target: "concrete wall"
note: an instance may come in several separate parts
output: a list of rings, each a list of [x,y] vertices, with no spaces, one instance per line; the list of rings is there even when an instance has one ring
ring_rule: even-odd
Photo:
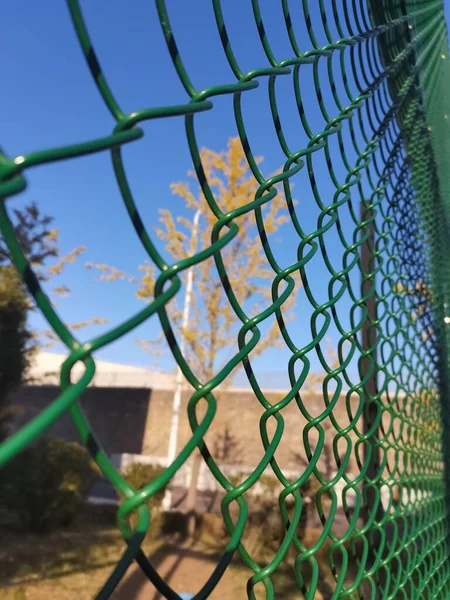
[[[108,454],[127,452],[136,453],[141,453],[145,434],[146,422],[152,395],[152,391],[148,389],[132,388],[92,388],[87,389],[81,397],[80,404],[92,428],[101,444]],[[13,403],[22,412],[14,419],[14,428],[17,429],[41,412],[55,400],[60,392],[59,388],[55,386],[35,386],[31,385],[22,387],[13,397]],[[52,425],[48,431],[49,435],[62,438],[70,441],[79,441],[78,434],[69,415],[65,414]]]
[[[99,441],[109,454],[143,454],[163,459],[167,456],[172,408],[173,392],[169,390],[154,390],[134,388],[107,388],[93,387],[86,390],[81,399],[80,403]],[[205,439],[219,463],[253,468],[260,462],[264,453],[259,427],[264,410],[253,393],[246,390],[232,390],[216,394],[217,404],[215,417]],[[280,412],[284,421],[282,438],[275,455],[282,469],[289,471],[303,471],[306,458],[304,447],[305,428],[308,422],[294,400]],[[59,394],[57,386],[24,386],[14,396],[14,404],[22,409],[23,413],[14,420],[16,429],[47,407]],[[336,464],[332,450],[332,442],[336,432],[328,418],[321,423],[325,430],[325,448],[319,460],[319,467],[324,474],[335,472]],[[64,414],[49,430],[50,435],[78,441],[78,436],[69,416]],[[178,445],[179,451],[191,435],[187,414],[187,403],[192,393],[185,391],[182,396]],[[320,393],[309,392],[302,396],[304,407],[312,417],[319,415],[326,408]],[[349,419],[343,395],[334,408],[335,418],[341,427],[349,426]],[[265,396],[272,405],[284,398],[282,393],[268,392]],[[273,416],[267,423],[270,439],[274,434],[277,424]],[[313,428],[308,435],[312,447],[316,446],[318,434]],[[348,471],[357,472],[354,448]],[[338,445],[339,455],[345,454],[347,444],[343,438]],[[199,420],[204,412],[205,402],[201,401],[198,406]],[[359,401],[356,396],[350,402],[355,411]],[[353,444],[357,438],[353,432],[348,435]]]

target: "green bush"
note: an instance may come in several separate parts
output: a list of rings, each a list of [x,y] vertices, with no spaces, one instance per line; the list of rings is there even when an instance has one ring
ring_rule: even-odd
[[[164,472],[165,468],[158,465],[156,465],[136,462],[132,464],[124,471],[124,475],[127,480],[134,488],[138,490],[149,484],[151,482]],[[161,503],[164,496],[166,486],[165,486],[155,494],[149,501],[157,505]]]
[[[165,470],[162,466],[135,462],[123,471],[123,475],[132,486],[137,490],[142,488],[151,482]],[[161,505],[165,492],[166,486],[165,486],[149,499],[148,504],[151,516],[150,534],[153,536],[159,535],[162,524]],[[135,523],[134,516],[132,519],[132,527]]]
[[[63,440],[47,438],[40,440],[27,448],[0,470],[0,506],[18,516],[22,525],[29,531],[40,533],[47,532],[58,527],[69,525],[77,514],[86,498],[90,487],[97,473],[95,465],[84,448],[76,443],[68,443]]]
[[[18,408],[11,405],[11,393],[22,384],[25,380],[33,347],[33,341],[31,333],[27,330],[27,316],[28,312],[27,297],[18,274],[12,266],[4,266],[0,265],[0,442],[4,440],[10,433],[11,420]],[[0,264],[1,262],[1,240],[0,242]]]

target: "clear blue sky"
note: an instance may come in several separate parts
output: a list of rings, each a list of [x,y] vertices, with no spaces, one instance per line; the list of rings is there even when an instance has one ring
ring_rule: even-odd
[[[65,3],[60,0],[5,2],[0,23],[1,57],[3,81],[0,118],[1,144],[9,157],[39,149],[82,141],[110,134],[114,124],[95,87],[80,50]],[[12,208],[35,199],[44,212],[53,216],[61,232],[61,247],[64,252],[80,244],[88,246],[84,258],[68,270],[61,283],[69,283],[73,291],[72,296],[57,303],[66,322],[80,321],[96,315],[108,317],[111,325],[119,322],[141,307],[130,285],[98,283],[95,275],[82,268],[85,260],[108,263],[133,273],[145,257],[126,214],[114,177],[109,154],[105,153],[34,169],[27,173],[28,188],[23,194],[7,201]],[[82,2],[82,8],[104,72],[122,107],[128,112],[141,108],[186,102],[187,96],[177,78],[165,46],[153,2],[116,0],[112,2]],[[124,153],[131,184],[145,222],[150,229],[156,222],[158,208],[169,207],[177,213],[185,214],[180,202],[169,193],[169,182],[185,179],[190,162],[182,118],[146,122],[144,140],[128,145]],[[177,1],[167,3],[181,55],[197,89],[234,81],[221,49],[210,0]],[[248,94],[243,103],[250,140],[255,154],[265,156],[264,170],[271,172],[284,162],[270,117],[265,80],[261,80],[260,88]],[[256,30],[249,1],[227,0],[223,3],[231,41],[244,71],[267,65]],[[231,96],[214,98],[214,110],[195,117],[200,144],[218,150],[225,148],[228,137],[236,135]],[[159,330],[155,320],[100,353],[101,358],[148,366],[152,361],[136,346],[135,339],[153,337]],[[272,0],[265,0],[261,5],[268,35],[278,58],[292,56],[282,21],[281,8]],[[279,82],[279,100],[289,142],[296,148],[303,147],[305,138],[296,113],[289,79]],[[287,353],[272,349],[256,363],[261,371],[284,371]],[[293,233],[288,227],[283,233],[284,242],[276,248],[280,261],[286,265],[295,262],[296,243]],[[322,129],[311,82],[304,80],[305,99],[315,131]],[[311,283],[319,299],[326,300],[325,272],[313,263],[310,268]],[[293,23],[298,28],[301,48],[305,50],[311,47],[303,29],[299,2],[292,2]],[[299,198],[303,222],[313,224],[317,213],[310,198]],[[309,313],[297,317],[298,342],[303,344],[309,335]],[[323,196],[330,196],[335,188],[325,177],[320,183]],[[318,18],[315,0],[311,5],[313,24]],[[102,331],[98,327],[82,333],[83,338]],[[171,368],[170,358],[162,357],[161,367]],[[446,0],[446,10],[450,10],[450,0]],[[300,179],[295,191],[302,188]]]

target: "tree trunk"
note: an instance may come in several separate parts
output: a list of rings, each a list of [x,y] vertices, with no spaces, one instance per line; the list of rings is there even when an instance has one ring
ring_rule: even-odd
[[[195,532],[198,512],[197,511],[198,479],[199,481],[200,470],[202,462],[202,457],[198,449],[193,452],[192,459],[192,469],[191,478],[187,495],[186,502],[187,526],[187,532],[189,537],[193,536]]]

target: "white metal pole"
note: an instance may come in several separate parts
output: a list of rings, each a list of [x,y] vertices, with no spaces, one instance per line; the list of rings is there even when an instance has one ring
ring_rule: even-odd
[[[175,460],[176,454],[178,436],[183,377],[182,369],[177,365],[176,372],[174,396],[168,449],[167,462],[167,467]],[[186,289],[182,321],[182,334],[180,344],[180,351],[184,355],[185,347],[185,342],[184,333],[188,327],[193,287],[193,267],[189,267],[187,274]],[[198,231],[199,220],[202,213],[199,208],[194,215],[192,231],[192,235],[193,249],[195,250]],[[171,490],[167,489],[162,503],[165,510],[171,509]]]

